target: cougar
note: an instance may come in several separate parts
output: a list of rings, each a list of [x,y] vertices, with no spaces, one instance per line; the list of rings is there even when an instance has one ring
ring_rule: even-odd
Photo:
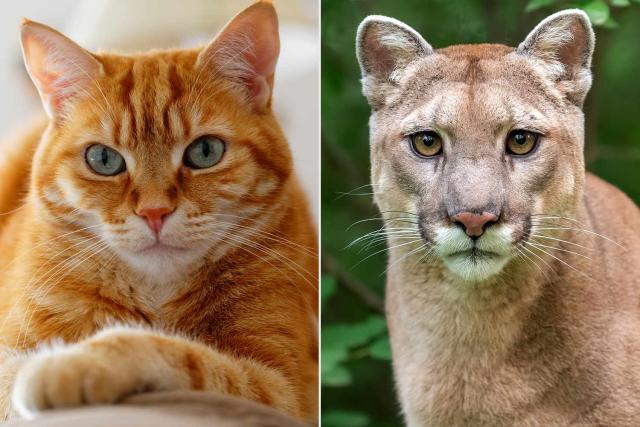
[[[569,9],[543,19],[517,48],[493,44],[457,45],[435,50],[415,30],[392,18],[370,15],[360,24],[357,35],[357,55],[362,73],[363,92],[370,106],[370,148],[374,199],[383,216],[389,256],[386,303],[397,389],[407,426],[640,426],[640,211],[621,191],[585,171],[583,103],[592,82],[590,67],[595,37],[586,13]]]

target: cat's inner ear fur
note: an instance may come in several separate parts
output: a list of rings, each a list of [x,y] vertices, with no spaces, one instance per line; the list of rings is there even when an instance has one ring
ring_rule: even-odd
[[[66,108],[73,99],[88,92],[90,87],[102,72],[102,64],[90,53],[82,48],[59,32],[45,25],[24,19],[21,26],[21,40],[23,56],[27,70],[39,93],[46,111],[50,118],[56,118],[64,115]]]
[[[372,107],[377,108],[384,104],[384,99],[389,86],[395,86],[400,75],[410,63],[433,52],[432,47],[414,29],[395,19],[382,16],[369,16],[363,20],[358,29],[356,40],[356,51],[362,75],[363,92]]]
[[[275,69],[279,53],[280,47],[277,16],[273,5],[268,2],[258,2],[247,8],[230,21],[215,38],[199,55],[196,66],[203,68],[214,77],[224,77],[240,84],[253,103],[257,110],[263,110],[271,105]]]
[[[534,58],[544,65],[549,75],[555,79],[560,88],[571,102],[581,106],[590,88],[592,79],[590,68],[595,42],[595,36],[588,16],[582,10],[572,9],[559,12],[548,17],[538,24],[518,47],[517,52]]]

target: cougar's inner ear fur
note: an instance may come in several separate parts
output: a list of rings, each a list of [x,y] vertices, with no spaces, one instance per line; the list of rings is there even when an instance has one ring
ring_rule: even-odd
[[[591,74],[590,67],[595,44],[595,36],[588,16],[581,10],[573,9],[559,12],[550,16],[539,23],[518,47],[517,52],[545,65],[546,70],[558,83],[561,89],[572,102],[581,106],[591,85]]]
[[[433,52],[432,47],[413,29],[407,25],[395,19],[383,16],[374,15],[365,18],[359,26],[356,39],[356,53],[361,68],[363,92],[372,108],[376,109],[383,105],[387,86],[397,84],[398,76],[410,63]]]

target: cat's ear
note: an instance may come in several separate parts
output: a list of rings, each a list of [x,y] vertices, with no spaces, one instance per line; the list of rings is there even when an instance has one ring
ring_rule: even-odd
[[[359,26],[356,38],[356,51],[362,75],[363,92],[372,107],[377,108],[384,102],[385,90],[389,85],[396,85],[398,74],[408,65],[415,60],[433,53],[433,48],[413,29],[407,25],[393,18],[373,15],[365,18]]]
[[[278,19],[273,5],[266,1],[260,1],[247,8],[231,20],[216,37],[198,56],[197,67],[209,68],[211,75],[220,75],[237,81],[243,85],[257,110],[263,110],[270,107],[274,80],[274,74],[280,48],[278,29]]]
[[[586,13],[577,9],[570,9],[553,14],[539,23],[519,46],[516,52],[539,60],[547,68],[548,72],[558,83],[560,87],[571,101],[578,105],[582,104],[591,85],[591,73],[590,68],[595,42],[595,36],[590,22]]]
[[[93,84],[96,78],[102,71],[102,65],[94,56],[57,31],[45,25],[24,19],[21,26],[21,41],[24,60],[27,70],[39,93],[46,111],[51,118],[59,117],[64,114],[65,108],[75,97],[87,92],[89,86]]]

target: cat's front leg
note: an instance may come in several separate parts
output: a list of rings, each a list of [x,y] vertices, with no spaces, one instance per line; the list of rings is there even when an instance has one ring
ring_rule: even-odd
[[[291,388],[282,374],[254,361],[229,356],[203,344],[197,343],[184,338],[138,329],[113,328],[102,332],[91,338],[72,345],[55,347],[39,351],[23,363],[16,376],[11,398],[14,410],[22,417],[31,418],[43,410],[84,405],[113,403],[133,394],[155,390],[177,390],[184,389],[217,391],[265,403],[299,417]]]
[[[11,394],[16,374],[27,358],[27,353],[17,351],[6,346],[0,345],[0,421],[5,421],[11,418],[16,414],[11,412]]]

